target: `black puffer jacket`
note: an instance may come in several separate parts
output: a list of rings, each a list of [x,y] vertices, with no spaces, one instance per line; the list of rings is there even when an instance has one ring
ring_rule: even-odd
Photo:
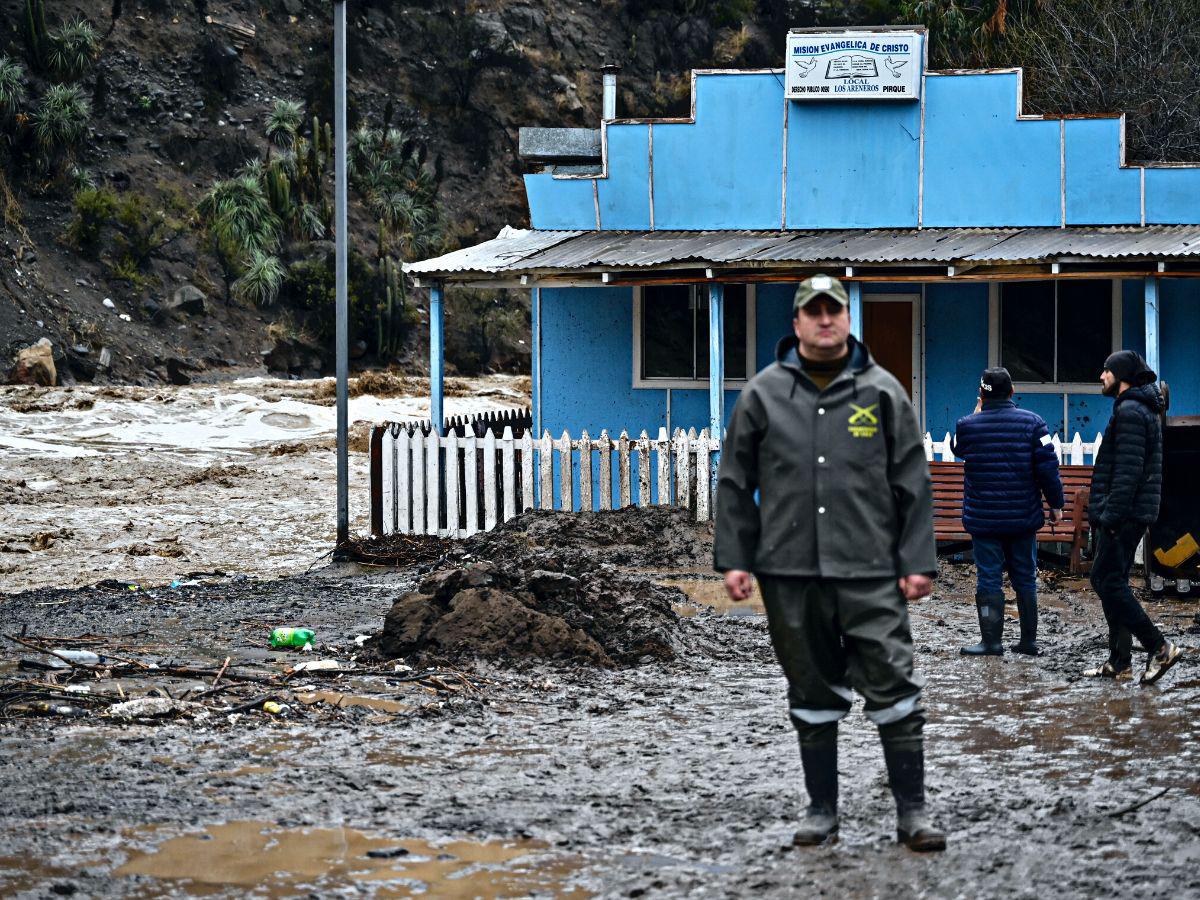
[[[1114,528],[1125,522],[1149,524],[1157,520],[1160,505],[1162,474],[1162,425],[1160,415],[1166,407],[1157,383],[1151,383],[1129,388],[1117,397],[1112,416],[1104,432],[1100,449],[1094,468],[1088,516],[1093,525]]]

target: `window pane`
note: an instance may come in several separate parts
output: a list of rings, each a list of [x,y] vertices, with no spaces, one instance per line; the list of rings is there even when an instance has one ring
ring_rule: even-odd
[[[691,289],[685,285],[650,286],[643,289],[642,317],[642,378],[693,378],[693,311],[691,305]]]
[[[1061,281],[1058,290],[1058,381],[1063,382],[1091,383],[1097,381],[1105,358],[1112,352],[1112,288],[1110,280]]]
[[[747,304],[745,284],[725,284],[724,334],[724,362],[726,379],[742,379],[746,377]],[[700,299],[697,317],[697,336],[695,349],[697,378],[709,378],[709,310],[707,286],[701,285],[695,288]]]
[[[1054,346],[1054,282],[1014,282],[1001,285],[1001,364],[1008,369],[1014,381],[1035,382],[1049,382],[1054,380],[1053,362]]]

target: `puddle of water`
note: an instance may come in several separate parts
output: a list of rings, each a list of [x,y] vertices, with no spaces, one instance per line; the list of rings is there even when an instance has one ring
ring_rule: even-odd
[[[723,581],[714,579],[663,579],[658,582],[665,586],[678,588],[686,594],[693,602],[723,615],[735,616],[758,615],[765,615],[765,610],[757,582],[749,600],[738,602],[732,601],[727,594]],[[691,605],[679,604],[672,607],[678,615],[685,617],[693,616],[702,611]]]
[[[292,896],[302,887],[331,890],[369,883],[377,896],[410,896],[417,891],[445,898],[524,896],[537,891],[570,898],[590,895],[568,882],[581,868],[581,860],[551,854],[546,843],[531,840],[457,841],[436,844],[416,839],[392,840],[343,827],[285,829],[263,821],[240,821],[211,826],[205,832],[168,839],[151,852],[137,852],[114,873],[191,883],[173,886],[188,893],[206,893],[209,885],[256,887],[258,896]],[[141,828],[130,836],[145,836]]]
[[[334,691],[316,691],[309,693],[297,693],[296,698],[299,702],[310,705],[320,702],[338,708],[343,708],[355,706],[367,708],[386,713],[399,713],[408,711],[412,709],[411,705],[384,698],[360,695],[345,694]]]

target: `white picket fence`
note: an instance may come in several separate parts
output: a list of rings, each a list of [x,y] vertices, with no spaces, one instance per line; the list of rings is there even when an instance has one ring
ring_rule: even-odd
[[[1088,443],[1083,441],[1080,435],[1077,431],[1070,443],[1064,444],[1060,439],[1057,433],[1052,436],[1051,443],[1060,464],[1079,465],[1094,465],[1102,440],[1102,435],[1098,433],[1094,442]],[[924,436],[925,455],[928,461],[955,461],[956,457],[953,452],[951,435],[947,433],[941,441],[933,441],[928,431]]]
[[[636,439],[623,432],[613,439],[606,430],[593,439],[586,430],[575,440],[566,432],[556,439],[547,431],[537,440],[528,432],[518,439],[508,426],[499,438],[491,430],[482,437],[426,434],[399,426],[383,428],[379,465],[381,469],[379,531],[383,534],[424,534],[463,538],[490,529],[528,509],[607,510],[633,505],[674,505],[691,509],[698,521],[710,520],[714,506],[713,457],[721,445],[705,431],[677,429],[671,438],[663,428],[653,440],[644,430]],[[1060,463],[1079,465],[1093,463],[1102,438],[1086,444],[1077,432],[1068,445],[1054,435],[1051,442]],[[949,433],[938,442],[924,434],[926,460],[954,461]]]
[[[706,432],[677,430],[671,438],[663,428],[654,440],[644,431],[633,440],[624,432],[614,440],[606,430],[594,439],[585,431],[575,440],[566,431],[556,440],[547,431],[536,441],[529,432],[517,439],[508,427],[499,438],[490,431],[481,438],[414,434],[399,428],[384,431],[380,456],[382,475],[381,533],[424,534],[465,538],[529,509],[606,510],[633,505],[676,505],[693,510],[698,521],[709,520],[713,503],[712,456],[720,447]]]

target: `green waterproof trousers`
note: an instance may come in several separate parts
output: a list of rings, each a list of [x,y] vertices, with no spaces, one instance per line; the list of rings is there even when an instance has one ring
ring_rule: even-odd
[[[822,744],[836,739],[837,723],[851,710],[854,690],[865,698],[865,715],[878,726],[882,740],[889,745],[920,745],[925,718],[921,699],[924,677],[913,671],[913,648],[907,605],[895,579],[815,579],[758,575],[774,650],[787,678],[790,716],[802,744]]]

